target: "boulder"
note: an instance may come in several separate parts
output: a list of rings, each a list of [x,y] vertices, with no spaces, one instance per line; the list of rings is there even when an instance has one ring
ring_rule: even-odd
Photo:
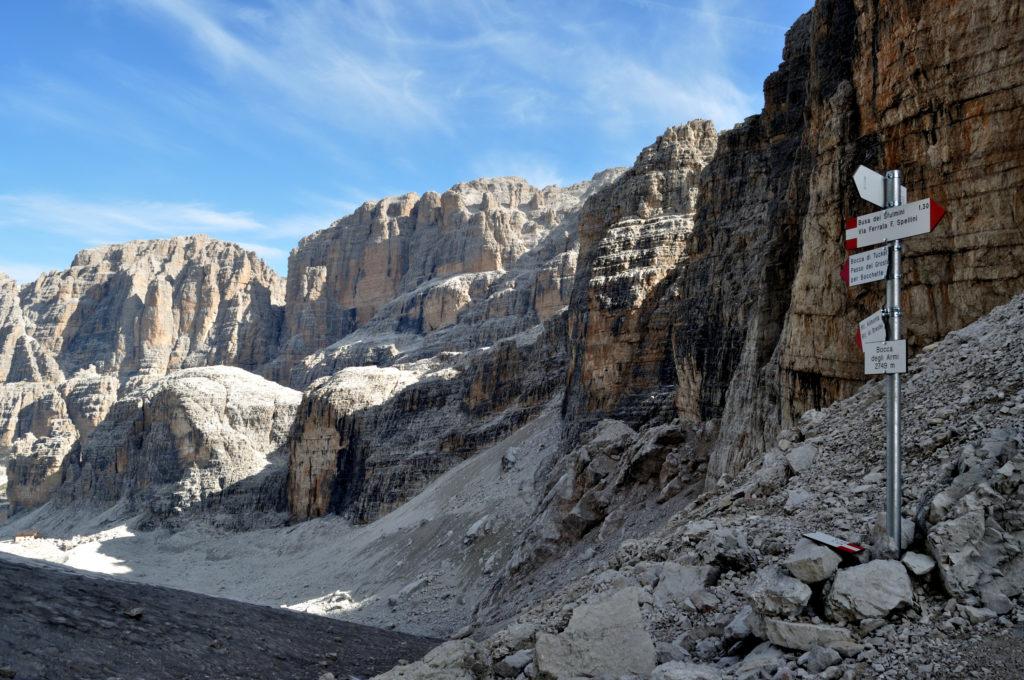
[[[786,452],[786,460],[789,467],[795,474],[801,474],[811,469],[818,453],[817,447],[810,443],[804,443]]]
[[[736,665],[734,671],[738,678],[754,678],[771,677],[776,673],[780,666],[784,666],[787,662],[786,655],[777,647],[766,641],[756,647]]]
[[[523,649],[512,654],[504,658],[495,664],[494,669],[495,673],[500,677],[505,678],[514,678],[534,659],[534,651],[530,649]]]
[[[757,579],[750,593],[750,600],[755,610],[762,615],[787,617],[799,614],[809,601],[812,591],[806,584],[794,578],[784,575],[775,567],[770,567],[759,571]]]
[[[826,669],[841,663],[842,659],[840,654],[833,649],[827,647],[815,646],[798,658],[798,664],[809,672],[815,674],[820,673]]]
[[[928,531],[927,544],[929,552],[936,562],[944,586],[948,593],[955,596],[962,596],[972,591],[985,571],[978,558],[985,533],[985,518],[983,509],[977,509],[938,523]]]
[[[746,572],[753,568],[755,561],[755,557],[747,542],[746,536],[742,531],[735,528],[724,528],[711,531],[697,546],[696,551],[701,562],[719,567],[723,570],[730,570],[740,572]]]
[[[902,557],[901,561],[910,573],[915,576],[924,576],[933,570],[936,565],[935,561],[929,556],[914,552],[909,551]]]
[[[767,617],[764,622],[765,634],[770,642],[784,648],[808,651],[817,646],[828,647],[839,650],[850,648],[855,644],[850,631],[843,627],[828,625],[786,621]]]
[[[639,587],[628,587],[620,590],[594,603],[577,607],[564,631],[557,635],[539,633],[536,640],[535,661],[538,673],[557,678],[570,678],[585,675],[650,675],[656,666],[656,651],[653,640],[647,631],[640,611],[639,600],[643,592]]]
[[[445,642],[431,651],[421,661],[397,667],[383,674],[375,676],[374,680],[474,680],[490,672],[490,656],[482,645],[470,639]]]
[[[837,574],[826,600],[826,611],[830,618],[839,621],[858,621],[862,619],[884,617],[896,609],[909,604],[913,601],[912,586],[906,569],[903,564],[894,560],[877,560],[841,570]]]
[[[684,565],[674,562],[666,562],[661,565],[659,579],[654,591],[655,602],[659,608],[674,606],[689,609],[700,608],[694,598],[708,586],[717,582],[719,572],[716,567],[704,565]]]
[[[725,637],[729,640],[742,640],[752,635],[756,635],[756,631],[759,630],[760,624],[758,614],[754,612],[751,606],[745,606],[739,611],[725,628]]]
[[[793,576],[805,583],[818,583],[827,579],[833,575],[842,560],[836,553],[828,548],[807,539],[801,539],[791,555],[783,564]]]

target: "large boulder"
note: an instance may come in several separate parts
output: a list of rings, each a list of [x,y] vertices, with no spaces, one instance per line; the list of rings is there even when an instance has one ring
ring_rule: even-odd
[[[811,588],[801,581],[785,575],[775,567],[768,567],[759,571],[755,583],[752,588],[749,595],[752,605],[757,612],[765,616],[775,616],[788,617],[798,615],[807,604],[812,594]]]
[[[639,598],[642,592],[639,588],[632,587],[622,589],[592,604],[582,605],[575,610],[565,630],[559,635],[541,633],[536,636],[536,667],[542,677],[573,678],[588,675],[649,675],[656,667],[656,651],[652,638],[646,629],[639,605]]]
[[[826,610],[831,619],[839,621],[857,621],[868,618],[882,618],[900,607],[911,604],[913,600],[913,589],[906,569],[901,562],[893,560],[877,560],[841,570],[837,574],[826,600]]]
[[[703,591],[706,587],[715,583],[718,577],[718,569],[714,567],[705,565],[683,565],[673,562],[664,562],[659,571],[659,579],[654,591],[655,600],[658,606],[664,608],[671,605],[686,609],[694,609],[693,596]]]
[[[827,647],[841,650],[850,648],[855,644],[850,631],[842,627],[820,624],[786,621],[767,617],[764,621],[764,631],[767,638],[771,643],[784,648],[808,651],[815,647]]]
[[[374,680],[477,680],[486,674],[489,678],[490,656],[483,646],[471,639],[447,641],[428,653],[422,660],[414,663],[400,666],[380,675],[375,676]]]
[[[842,560],[834,551],[807,539],[802,539],[797,545],[793,552],[787,559],[784,564],[790,573],[801,581],[809,584],[822,582],[832,576]]]

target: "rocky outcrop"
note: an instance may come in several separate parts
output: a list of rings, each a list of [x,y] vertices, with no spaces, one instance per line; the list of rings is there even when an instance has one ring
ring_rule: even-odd
[[[60,482],[60,464],[77,439],[77,433],[68,415],[65,402],[58,388],[52,384],[33,382],[0,384],[0,466],[4,468],[3,482],[0,486],[0,504],[8,503],[12,512],[37,506],[46,500]]]
[[[9,382],[58,382],[63,380],[63,375],[54,357],[27,333],[25,319],[21,309],[19,297],[19,288],[14,280],[0,272],[0,383]]]
[[[564,316],[556,317],[530,331],[465,354],[443,354],[416,362],[385,367],[364,366],[344,369],[331,377],[315,381],[305,393],[289,441],[289,505],[293,518],[304,519],[332,512],[343,513],[360,522],[371,521],[412,497],[438,475],[535,418],[551,398],[559,392],[565,363],[564,340]]]
[[[640,153],[633,167],[589,198],[580,213],[580,253],[569,317],[570,356],[565,411],[573,434],[579,433],[606,415],[635,425],[650,417],[676,389],[670,334],[673,319],[671,305],[662,300],[677,295],[669,289],[675,270],[687,253],[686,241],[693,227],[698,177],[715,152],[717,136],[711,122],[698,120],[670,129]]]
[[[290,257],[286,309],[280,354],[272,372],[278,380],[298,386],[348,366],[393,361],[397,355],[412,352],[417,359],[445,350],[467,350],[509,337],[551,317],[568,303],[575,266],[577,208],[589,194],[615,177],[618,171],[605,171],[592,180],[564,188],[537,189],[518,178],[483,179],[457,185],[442,194],[405,195],[365,204],[355,213],[302,240]],[[363,334],[346,337],[363,328]]]
[[[267,488],[270,500],[249,499],[253,503],[236,509],[255,514],[263,507],[277,513],[283,511],[285,472],[283,445],[300,399],[300,394],[234,367],[206,367],[180,370],[127,394],[112,406],[107,417],[83,443],[79,451],[65,462],[63,483],[56,498],[59,504],[110,504],[124,500],[132,510],[146,511],[153,520],[169,519],[191,509],[223,505],[216,499],[239,491],[238,485],[261,486],[254,480],[271,476],[277,480]]]
[[[176,368],[215,364],[236,365],[254,371],[275,356],[285,284],[257,255],[236,245],[217,241],[203,235],[156,241],[135,241],[114,246],[104,246],[80,252],[66,271],[45,273],[19,293],[26,331],[69,375],[93,365],[102,374],[113,374],[125,379],[140,375],[159,377]]]
[[[856,322],[882,306],[881,285],[848,290],[837,274],[845,254],[838,234],[843,218],[873,209],[858,198],[850,176],[859,163],[880,169],[900,167],[911,199],[932,195],[948,209],[937,232],[905,242],[903,307],[910,346],[917,350],[971,321],[1024,287],[1019,187],[1024,181],[1024,112],[1019,103],[1024,81],[1024,49],[1020,44],[1021,13],[998,2],[980,6],[938,1],[910,5],[849,0],[822,0],[789,31],[781,69],[765,81],[765,111],[720,137],[718,153],[702,176],[689,259],[677,282],[685,301],[674,333],[680,415],[698,419],[720,419],[721,425],[709,468],[712,481],[737,470],[801,412],[850,394],[863,380],[862,361],[852,335]]]

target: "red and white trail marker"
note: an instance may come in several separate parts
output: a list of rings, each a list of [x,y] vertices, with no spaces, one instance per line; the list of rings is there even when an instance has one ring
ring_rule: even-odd
[[[887,329],[885,323],[884,313],[880,310],[861,321],[856,332],[856,341],[859,348],[864,351],[865,345],[882,342],[887,338]]]
[[[889,264],[889,250],[887,245],[861,253],[850,255],[844,263],[841,272],[841,277],[850,287],[882,280],[887,277]]]
[[[812,532],[803,534],[808,539],[835,549],[835,550],[848,553],[854,554],[864,551],[863,547],[854,543],[844,541],[834,536],[821,532]]]
[[[856,187],[861,198],[878,206],[882,207],[886,205],[885,198],[885,177],[880,173],[862,165],[857,168],[853,176]],[[905,187],[901,187],[901,203],[907,203],[907,191]]]
[[[929,233],[934,229],[945,214],[945,209],[933,199],[927,198],[911,203],[890,208],[854,218],[849,218],[846,223],[845,240],[846,248],[850,250],[877,244]]]

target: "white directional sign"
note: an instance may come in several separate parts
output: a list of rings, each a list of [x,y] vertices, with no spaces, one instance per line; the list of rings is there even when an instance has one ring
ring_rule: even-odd
[[[841,272],[841,277],[850,287],[882,280],[887,277],[889,262],[889,249],[887,245],[861,253],[850,255],[844,263]]]
[[[911,203],[890,208],[847,220],[845,236],[847,249],[854,249],[928,233],[934,229],[945,213],[944,208],[932,199],[927,198]]]
[[[860,322],[857,330],[856,337],[857,344],[861,349],[870,344],[883,342],[886,338],[887,334],[884,316],[882,311],[878,311]]]
[[[864,369],[866,374],[897,374],[906,372],[906,340],[895,340],[864,345]]]
[[[861,198],[881,207],[885,207],[885,177],[881,174],[862,165],[855,171],[853,178],[859,194]],[[907,193],[905,187],[901,187],[901,203],[907,203]]]

